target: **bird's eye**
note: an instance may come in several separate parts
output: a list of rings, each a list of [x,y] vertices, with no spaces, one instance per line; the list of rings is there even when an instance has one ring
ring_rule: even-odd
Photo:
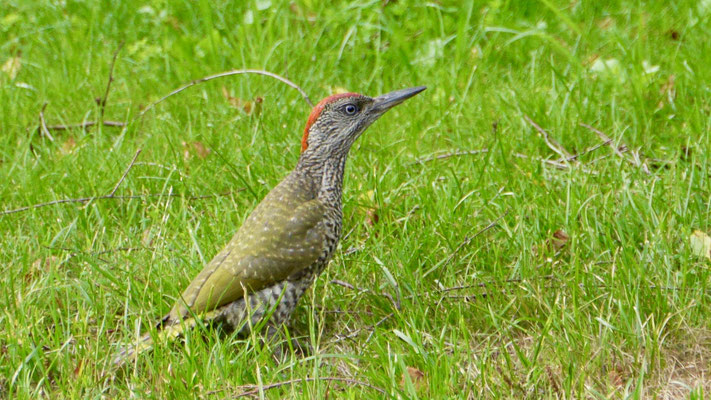
[[[355,105],[351,104],[349,104],[344,107],[344,109],[346,114],[349,115],[355,115],[358,110],[358,109]]]

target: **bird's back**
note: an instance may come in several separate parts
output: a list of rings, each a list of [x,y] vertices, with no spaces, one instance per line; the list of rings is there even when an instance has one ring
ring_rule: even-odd
[[[291,174],[265,196],[228,243],[193,280],[164,321],[170,323],[176,323],[187,316],[190,311],[197,314],[210,311],[243,297],[249,292],[258,290],[285,279],[293,273],[310,265],[321,255],[324,239],[324,229],[322,220],[326,211],[324,206],[317,200],[314,185],[296,174]]]

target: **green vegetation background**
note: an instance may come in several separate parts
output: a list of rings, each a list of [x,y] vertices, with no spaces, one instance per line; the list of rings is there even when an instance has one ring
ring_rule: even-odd
[[[249,385],[296,381],[257,393],[266,397],[539,398],[703,398],[708,392],[710,352],[709,261],[692,251],[688,237],[696,230],[710,232],[709,127],[711,66],[710,1],[378,1],[58,1],[4,0],[0,14],[0,211],[59,199],[109,195],[138,149],[143,150],[115,194],[141,196],[54,205],[0,216],[0,396],[7,398],[230,397],[252,389]],[[47,126],[98,120],[113,55],[121,41],[104,119],[130,122],[145,105],[192,79],[235,68],[262,68],[292,79],[315,100],[341,89],[375,95],[407,86],[427,85],[430,89],[384,116],[355,145],[346,171],[344,238],[330,267],[300,304],[288,333],[312,344],[312,356],[290,355],[279,365],[254,337],[241,340],[204,329],[189,335],[184,345],[164,345],[113,380],[105,376],[112,353],[163,314],[196,272],[228,240],[259,199],[291,169],[298,158],[300,137],[309,109],[298,92],[268,77],[235,76],[193,87],[167,100],[125,129],[112,127],[51,131],[52,141],[38,129],[41,109]],[[525,115],[578,158],[562,162]],[[603,141],[582,122],[606,133],[623,152],[621,157],[605,146],[583,153]],[[261,112],[244,112],[243,105],[261,97]]]

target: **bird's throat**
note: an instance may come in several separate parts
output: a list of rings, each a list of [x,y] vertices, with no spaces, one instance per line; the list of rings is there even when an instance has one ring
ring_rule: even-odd
[[[322,201],[325,205],[336,208],[340,210],[341,203],[344,173],[347,157],[347,153],[341,154],[333,154],[329,157],[317,159],[302,157],[299,161],[296,168],[296,172],[310,178],[316,189],[316,197]]]
[[[325,204],[332,205],[340,210],[341,207],[343,183],[345,167],[347,159],[347,153],[336,157],[329,158],[324,164],[321,176],[321,182],[318,197]]]

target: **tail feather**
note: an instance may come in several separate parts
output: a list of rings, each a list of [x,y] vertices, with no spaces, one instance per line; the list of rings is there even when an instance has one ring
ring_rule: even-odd
[[[149,332],[142,336],[134,343],[123,347],[115,356],[112,363],[116,367],[120,367],[135,360],[139,355],[152,350],[155,342],[159,342],[172,341],[182,336],[184,332],[195,327],[198,322],[193,318],[189,318],[169,325],[164,325],[159,332],[155,334],[155,341]]]

